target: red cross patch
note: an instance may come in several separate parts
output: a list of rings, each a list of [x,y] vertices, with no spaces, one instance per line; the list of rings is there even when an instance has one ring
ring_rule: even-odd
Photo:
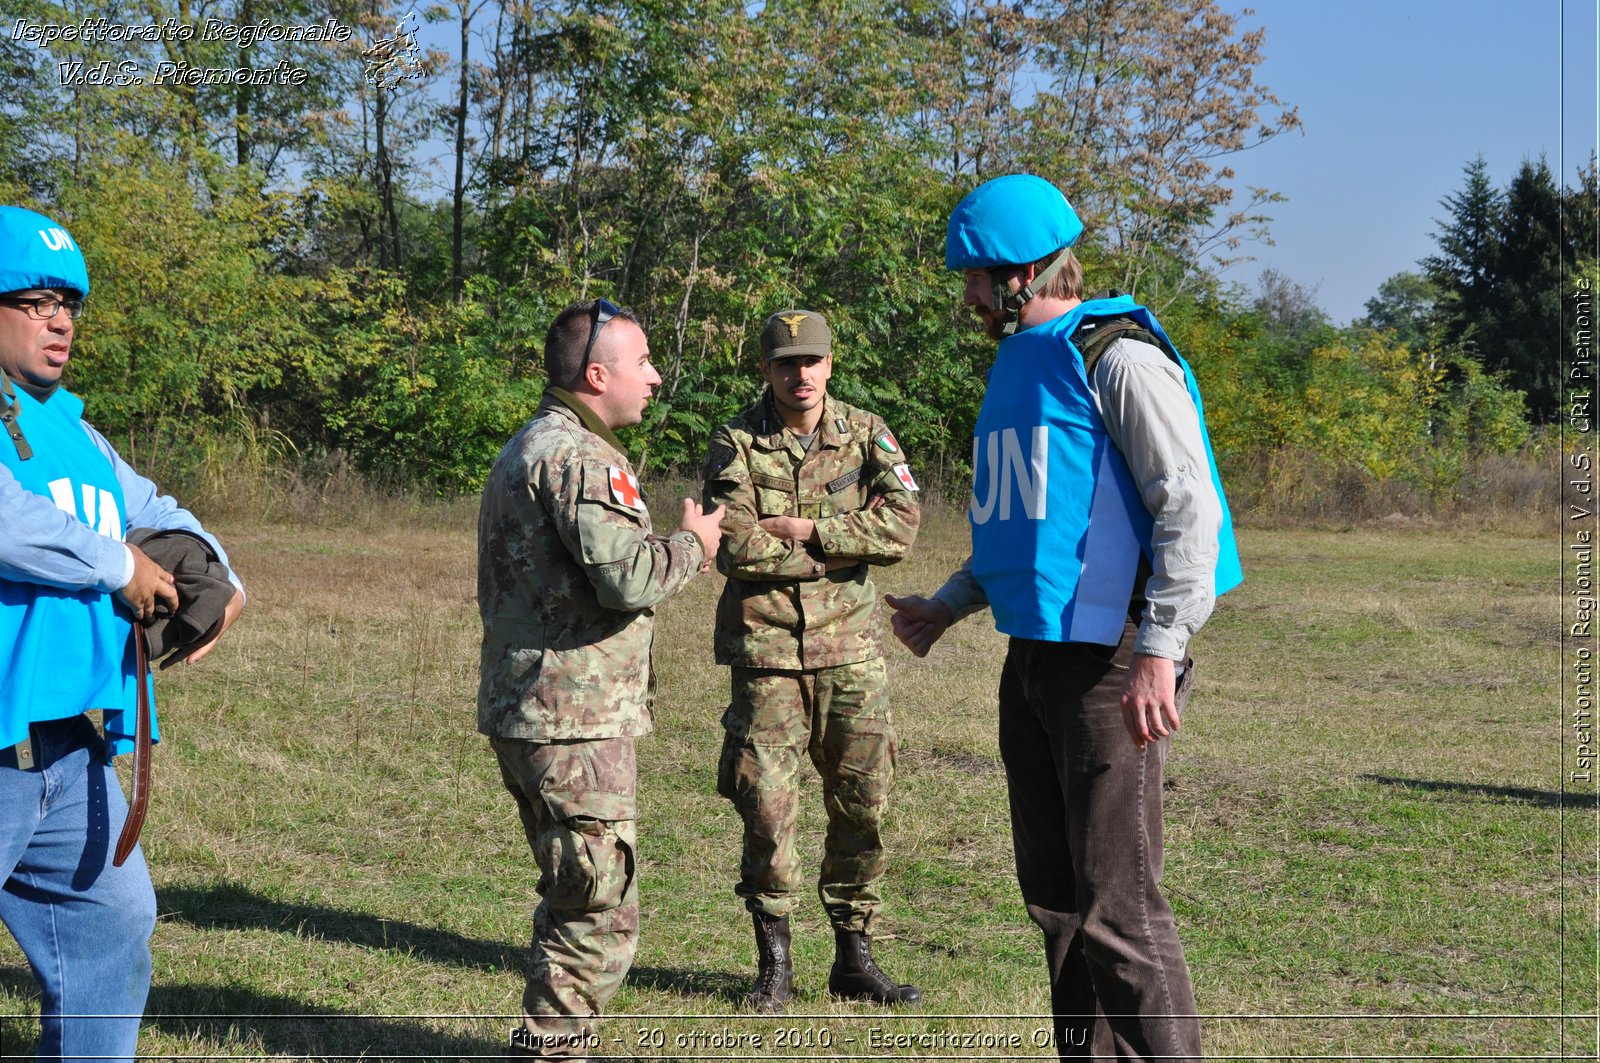
[[[908,464],[902,463],[893,466],[892,471],[907,490],[915,492],[920,490],[911,473]]]
[[[636,509],[641,507],[642,501],[636,477],[630,473],[616,466],[609,466],[609,482],[613,499],[622,505]]]

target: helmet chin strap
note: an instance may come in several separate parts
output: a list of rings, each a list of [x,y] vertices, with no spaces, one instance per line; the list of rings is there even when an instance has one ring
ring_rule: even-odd
[[[1015,293],[1011,292],[1005,283],[995,280],[991,269],[992,300],[991,305],[1005,311],[1007,319],[1002,331],[1005,336],[1014,335],[1020,322],[1020,313],[1023,306],[1034,297],[1038,289],[1042,289],[1064,265],[1071,248],[1066,247],[1028,284]]]

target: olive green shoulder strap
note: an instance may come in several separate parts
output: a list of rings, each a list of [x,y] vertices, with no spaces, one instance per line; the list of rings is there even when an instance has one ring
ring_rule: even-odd
[[[29,460],[33,453],[18,421],[18,401],[11,381],[4,371],[0,369],[0,423],[15,445],[20,460]]]
[[[1095,364],[1110,346],[1119,339],[1126,338],[1151,344],[1165,351],[1165,345],[1160,338],[1141,326],[1130,317],[1119,316],[1087,320],[1080,324],[1071,337],[1071,342],[1082,355],[1086,378],[1092,378]]]

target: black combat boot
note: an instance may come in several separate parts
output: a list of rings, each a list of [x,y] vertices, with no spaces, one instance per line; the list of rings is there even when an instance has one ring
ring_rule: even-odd
[[[761,1013],[778,1013],[783,1011],[794,995],[790,927],[788,917],[771,917],[752,912],[758,952],[758,975],[752,990],[745,998],[745,1006]]]
[[[870,938],[865,932],[845,930],[835,927],[836,958],[830,973],[829,993],[848,999],[863,1000],[881,1004],[917,1004],[921,1002],[921,992],[916,986],[895,984],[876,964],[872,955]]]

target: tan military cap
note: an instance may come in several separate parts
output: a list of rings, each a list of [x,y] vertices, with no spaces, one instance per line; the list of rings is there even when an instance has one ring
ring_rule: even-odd
[[[760,346],[764,362],[799,356],[825,356],[831,352],[832,333],[823,316],[815,312],[797,309],[784,311],[771,315],[764,324],[760,338]]]

